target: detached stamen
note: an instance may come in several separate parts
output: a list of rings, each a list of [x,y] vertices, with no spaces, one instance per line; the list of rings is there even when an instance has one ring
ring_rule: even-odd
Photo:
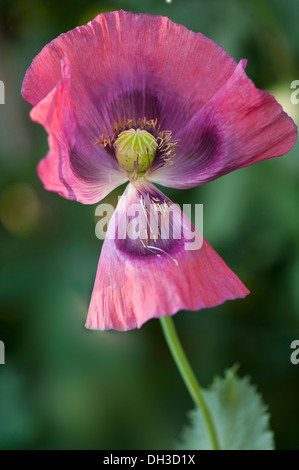
[[[168,253],[162,249],[161,248],[149,245],[146,245],[146,248],[150,250],[156,250],[161,252],[169,257],[176,265],[177,266],[179,265],[178,261],[174,258]],[[160,256],[158,253],[157,256]]]

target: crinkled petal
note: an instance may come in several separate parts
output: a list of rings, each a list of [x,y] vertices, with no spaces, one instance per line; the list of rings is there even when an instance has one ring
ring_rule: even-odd
[[[173,137],[179,140],[178,149],[170,164],[153,171],[150,177],[151,181],[167,186],[181,189],[188,188],[205,183],[232,171],[268,158],[281,156],[289,151],[295,145],[297,138],[297,129],[293,121],[283,110],[272,95],[255,87],[253,83],[246,75],[244,69],[247,61],[242,60],[233,74],[219,90],[191,120]]]
[[[74,97],[74,112],[84,126],[88,124],[95,132],[106,127],[109,131],[114,122],[124,118],[142,118],[153,119],[157,118],[162,129],[174,132],[183,127],[188,121],[216,92],[234,72],[237,63],[222,48],[200,33],[194,33],[164,17],[116,11],[105,14],[101,14],[88,24],[61,35],[46,46],[34,60],[25,77],[22,91],[24,98],[35,105],[47,95],[57,84],[61,77],[60,61],[66,54],[69,60],[72,76],[71,90]]]
[[[90,329],[107,329],[126,330],[138,327],[150,319],[173,314],[182,309],[195,310],[216,306],[230,299],[246,296],[249,292],[242,283],[194,227],[184,214],[162,193],[149,183],[139,182],[133,186],[130,182],[110,221],[100,258],[86,325]]]
[[[103,151],[102,147],[94,145],[95,142],[90,135],[84,131],[74,117],[72,96],[70,90],[70,69],[63,59],[62,64],[62,77],[56,87],[32,109],[30,115],[33,120],[43,125],[49,134],[49,154],[38,164],[38,174],[47,190],[54,191],[66,198],[73,199],[85,204],[91,204],[99,201],[115,188],[127,180],[127,175],[121,172],[115,160]]]

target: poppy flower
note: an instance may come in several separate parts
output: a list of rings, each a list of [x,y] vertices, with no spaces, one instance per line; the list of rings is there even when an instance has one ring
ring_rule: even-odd
[[[116,187],[128,181],[128,185],[109,224],[99,263],[86,324],[87,328],[125,330],[139,327],[149,319],[173,314],[182,309],[193,310],[216,306],[227,300],[246,296],[249,292],[204,238],[199,249],[188,250],[187,245],[191,234],[199,235],[178,208],[174,210],[183,223],[177,225],[175,216],[169,224],[171,229],[168,239],[161,236],[164,218],[173,204],[153,183],[173,188],[184,189],[203,184],[237,169],[265,159],[283,155],[293,147],[296,141],[296,127],[271,94],[256,88],[245,72],[246,60],[236,62],[224,49],[200,33],[194,33],[164,17],[117,11],[99,15],[89,23],[60,36],[44,47],[27,71],[22,88],[23,97],[34,106],[30,114],[32,120],[44,126],[48,133],[49,153],[38,165],[38,174],[46,189],[85,204],[97,203]],[[127,215],[132,207],[138,208],[143,215],[143,233],[138,236],[130,236]],[[155,231],[148,223],[148,215],[153,205],[156,216]],[[119,231],[126,235],[119,237]]]

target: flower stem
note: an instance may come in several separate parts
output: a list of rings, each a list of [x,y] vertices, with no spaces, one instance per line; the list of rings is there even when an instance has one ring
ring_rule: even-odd
[[[201,410],[206,425],[206,429],[210,439],[213,450],[219,450],[220,448],[214,423],[210,412],[206,403],[200,386],[191,367],[180,342],[172,318],[168,316],[160,317],[160,320],[165,338],[179,371],[190,394],[197,407]]]

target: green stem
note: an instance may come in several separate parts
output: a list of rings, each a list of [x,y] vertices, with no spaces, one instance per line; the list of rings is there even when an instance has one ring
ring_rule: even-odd
[[[181,344],[176,331],[172,318],[168,316],[160,317],[160,320],[166,341],[185,384],[192,398],[196,405],[202,412],[206,426],[206,429],[210,439],[213,450],[219,450],[220,448],[214,423],[210,412],[206,403],[200,386],[189,363]]]

